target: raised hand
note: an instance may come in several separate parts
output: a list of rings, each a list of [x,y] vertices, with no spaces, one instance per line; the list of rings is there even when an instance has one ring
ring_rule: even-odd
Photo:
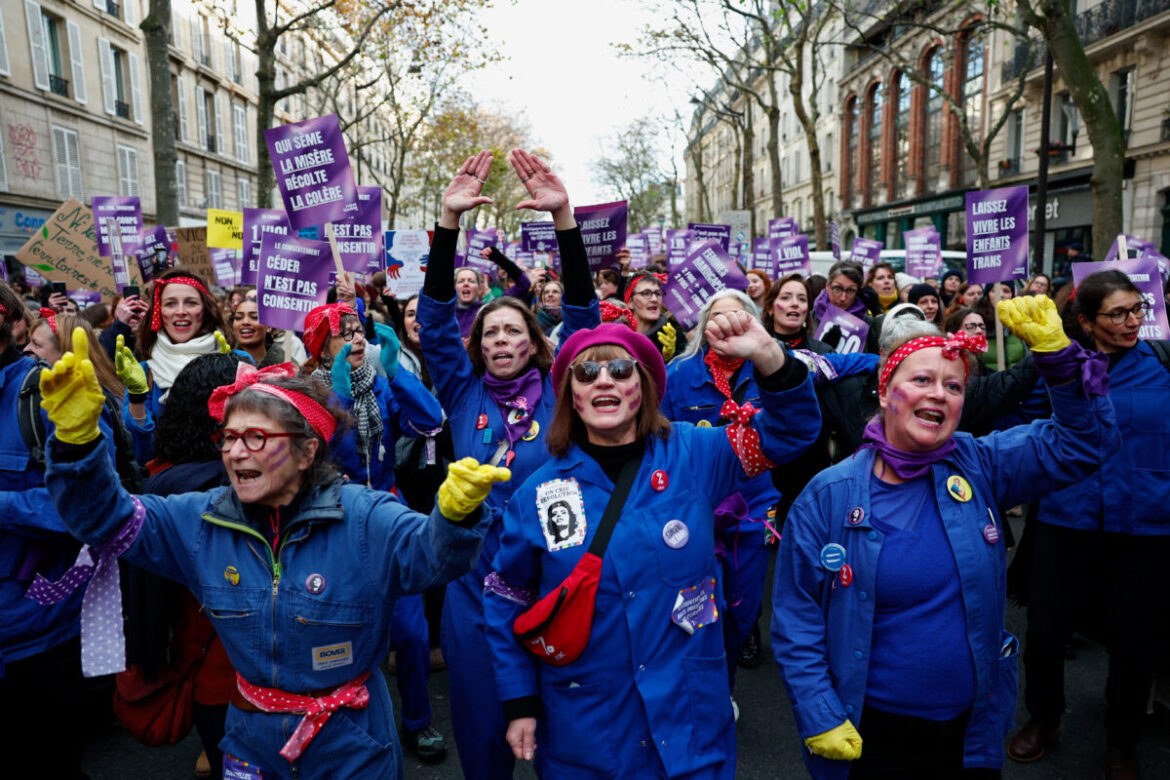
[[[1054,352],[1070,345],[1070,341],[1064,331],[1061,319],[1052,300],[1045,296],[1022,296],[998,302],[997,311],[1000,321],[1035,352]]]
[[[768,375],[782,367],[785,360],[783,348],[779,347],[757,319],[744,311],[726,311],[709,317],[705,333],[709,346],[723,357],[750,359],[761,374]]]
[[[350,354],[352,350],[352,344],[344,344],[338,353],[334,356],[330,371],[331,375],[332,390],[337,397],[348,399],[353,397],[352,384],[352,367],[348,360]]]
[[[671,323],[666,323],[656,336],[661,347],[661,352],[664,362],[669,362],[674,356],[677,345],[677,331]]]
[[[75,327],[72,336],[73,351],[67,352],[53,366],[42,370],[40,380],[42,399],[41,404],[56,427],[54,435],[61,441],[72,444],[84,444],[96,438],[100,432],[98,424],[105,398],[88,355],[88,338],[84,330]]]
[[[481,195],[492,161],[492,152],[482,149],[478,154],[468,157],[448,186],[443,196],[440,226],[454,230],[458,228],[459,219],[463,213],[484,204],[492,202],[491,198]]]
[[[510,161],[517,175],[528,191],[530,198],[517,204],[516,209],[528,209],[551,212],[558,230],[570,229],[576,225],[569,203],[569,197],[565,186],[546,163],[534,155],[522,149],[513,149],[510,155]]]
[[[377,338],[381,363],[388,379],[393,379],[398,371],[399,365],[400,343],[394,328],[382,323],[375,323],[374,327]]]
[[[125,346],[125,340],[123,335],[117,335],[115,350],[115,372],[131,395],[139,395],[147,393],[149,388],[145,372],[141,365],[135,358],[130,348]]]
[[[474,458],[466,457],[448,466],[448,475],[438,489],[437,506],[444,517],[454,522],[460,522],[477,509],[487,497],[494,483],[510,480],[511,474],[510,469],[479,463]]]

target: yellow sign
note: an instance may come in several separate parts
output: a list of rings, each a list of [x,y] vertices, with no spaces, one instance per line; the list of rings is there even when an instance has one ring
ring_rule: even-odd
[[[243,248],[243,213],[213,209],[208,209],[207,216],[207,246],[213,248],[220,248],[240,250]]]

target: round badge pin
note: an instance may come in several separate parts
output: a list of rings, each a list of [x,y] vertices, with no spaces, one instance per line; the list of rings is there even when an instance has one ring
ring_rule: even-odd
[[[689,539],[689,529],[683,521],[676,519],[671,519],[664,527],[662,532],[663,538],[668,547],[675,549],[680,549],[688,543]]]
[[[992,545],[997,544],[1000,538],[1000,533],[997,527],[992,524],[987,524],[983,529],[982,533],[984,538],[987,543]]]
[[[240,578],[238,570],[233,566],[229,566],[225,568],[224,575],[225,580],[229,582],[233,586],[238,585]]]
[[[844,587],[850,586],[853,580],[853,573],[850,565],[847,564],[842,567],[838,573],[838,577],[840,584]]]
[[[536,439],[540,431],[540,426],[537,420],[533,420],[527,432],[523,435],[522,439],[527,442],[530,442]]]
[[[849,524],[855,526],[859,525],[864,520],[864,510],[860,507],[854,507],[849,514],[848,519]]]
[[[321,593],[325,589],[326,581],[324,576],[319,573],[312,573],[307,578],[305,582],[306,590],[311,594],[316,595]]]
[[[702,427],[707,428],[712,427],[711,423],[706,420],[701,420],[696,423],[697,427]]]
[[[846,551],[844,547],[837,543],[829,543],[824,546],[820,553],[820,563],[827,571],[836,572],[840,571],[845,564],[846,555]]]
[[[653,489],[657,492],[663,492],[669,486],[669,478],[665,471],[660,469],[654,471],[651,476],[651,484]]]
[[[970,501],[973,496],[973,492],[971,486],[963,477],[957,475],[953,475],[947,478],[946,487],[948,492],[954,500],[964,503]]]

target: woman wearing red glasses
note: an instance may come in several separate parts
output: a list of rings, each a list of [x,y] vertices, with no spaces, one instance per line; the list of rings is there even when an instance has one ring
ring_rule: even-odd
[[[546,441],[553,456],[516,491],[508,505],[484,603],[497,685],[509,723],[508,742],[517,758],[535,761],[543,776],[561,778],[630,777],[732,778],[735,768],[735,738],[722,628],[726,610],[714,548],[714,505],[723,497],[749,488],[751,478],[800,455],[819,433],[820,415],[808,370],[770,337],[756,318],[740,310],[712,315],[706,329],[707,342],[731,359],[751,360],[763,413],[753,421],[747,412],[723,429],[667,421],[660,410],[667,374],[660,353],[648,338],[617,322],[578,332],[565,342],[554,364],[555,410]],[[588,639],[580,656],[558,667],[533,658],[515,639],[513,625],[535,599],[553,595],[591,548],[613,493],[619,515],[602,558],[594,609],[583,610],[569,628],[575,637]],[[576,525],[553,526],[545,520],[569,509]]]

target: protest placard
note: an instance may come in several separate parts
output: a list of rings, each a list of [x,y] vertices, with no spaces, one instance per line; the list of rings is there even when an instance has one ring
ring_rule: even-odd
[[[264,131],[277,181],[291,226],[295,229],[345,221],[356,207],[357,190],[337,115],[331,114],[273,128]]]
[[[259,320],[268,327],[294,331],[303,331],[305,315],[313,308],[326,302],[330,277],[335,267],[329,242],[280,235],[272,232],[263,234],[257,283]]]
[[[993,282],[1028,278],[1028,186],[1021,186],[970,192],[966,194],[967,279],[969,283],[982,285]]]
[[[1146,313],[1137,335],[1142,339],[1159,340],[1170,339],[1170,326],[1168,322],[1166,304],[1162,289],[1162,282],[1156,260],[1146,255],[1141,257],[1107,261],[1079,262],[1072,263],[1073,284],[1078,287],[1086,276],[1097,272],[1107,270],[1118,270],[1126,274],[1137,288],[1142,299],[1152,306]]]
[[[551,221],[541,221],[539,222],[525,222],[521,224],[521,243],[523,251],[534,252],[549,252],[557,249],[555,224]]]
[[[629,270],[635,270],[644,268],[648,265],[649,259],[649,242],[644,234],[638,233],[627,237],[626,247],[630,253]]]
[[[430,237],[427,230],[394,230],[385,232],[385,239],[387,290],[402,300],[421,291],[424,280],[430,248]]]
[[[64,282],[69,289],[97,290],[104,296],[115,296],[119,291],[115,284],[110,260],[98,254],[95,224],[90,209],[71,197],[61,204],[51,217],[28,240],[14,256],[29,270],[50,281]]]
[[[748,262],[741,262],[746,270],[758,270],[764,272],[771,278],[776,278],[775,268],[776,268],[775,258],[773,253],[772,240],[766,237],[755,237],[753,243],[753,250]]]
[[[883,248],[883,242],[862,237],[855,238],[851,249],[850,260],[861,265],[865,269],[870,268],[880,260],[880,254]]]
[[[714,240],[719,243],[723,251],[730,256],[730,241],[731,229],[729,225],[721,224],[688,223],[688,229],[693,233],[693,240],[698,241]]]
[[[263,235],[269,233],[286,236],[292,232],[286,212],[280,209],[261,209],[246,208],[243,213],[244,217],[244,232],[243,251],[239,273],[241,284],[252,285],[256,284],[260,249]]]
[[[216,209],[207,209],[207,244],[209,248],[236,249],[243,249],[244,219],[243,213]]]
[[[468,267],[491,278],[495,276],[498,268],[494,263],[482,256],[483,249],[490,247],[498,247],[498,236],[494,229],[473,229],[466,230],[466,239],[467,249],[461,260],[457,255],[455,268]]]
[[[768,238],[783,238],[793,236],[800,233],[798,224],[794,218],[790,217],[771,218],[768,223]]]
[[[869,325],[863,320],[829,303],[826,312],[819,322],[814,334],[815,339],[825,341],[828,335],[830,341],[836,338],[836,346],[835,351],[841,353],[860,353],[864,350],[869,329]],[[835,330],[840,332],[839,338],[835,333],[830,333]]]
[[[919,279],[936,278],[940,275],[942,268],[941,240],[939,235],[934,228],[930,226],[906,231],[902,234],[905,245],[905,263],[906,273]]]
[[[139,196],[93,196],[91,200],[93,218],[98,231],[97,236],[98,254],[107,258],[110,254],[110,243],[105,227],[107,218],[113,218],[118,225],[124,254],[133,255],[137,251],[139,235],[144,227]]]
[[[213,276],[216,284],[222,287],[230,287],[235,284],[236,274],[237,253],[235,249],[215,247],[217,248],[209,248],[209,256],[213,271]]]
[[[694,243],[688,251],[685,259],[670,272],[664,290],[664,305],[683,327],[688,330],[697,324],[702,307],[712,295],[721,290],[729,288],[747,290],[747,280],[726,251],[716,240],[705,240]]]
[[[830,250],[835,260],[839,261],[841,258],[841,238],[840,227],[837,222],[833,221],[829,224],[830,242]]]
[[[349,213],[345,221],[334,223],[334,234],[342,265],[346,271],[361,273],[371,273],[381,269],[384,254],[381,221],[382,192],[380,187],[358,186],[357,191],[357,208]]]
[[[574,210],[574,216],[580,228],[590,266],[591,272],[618,266],[617,252],[625,246],[628,229],[628,213],[627,202],[623,201],[579,207]]]
[[[809,253],[808,235],[798,234],[776,239],[770,239],[772,246],[775,268],[775,274],[777,278],[790,273],[799,273],[805,276],[809,275],[811,271],[811,257]]]
[[[673,229],[667,231],[667,263],[668,269],[672,269],[685,260],[690,242],[695,240],[695,234],[690,229]]]
[[[178,262],[179,266],[197,275],[203,279],[209,281],[215,278],[214,271],[206,241],[207,226],[184,227],[176,229],[176,236],[178,247]]]

